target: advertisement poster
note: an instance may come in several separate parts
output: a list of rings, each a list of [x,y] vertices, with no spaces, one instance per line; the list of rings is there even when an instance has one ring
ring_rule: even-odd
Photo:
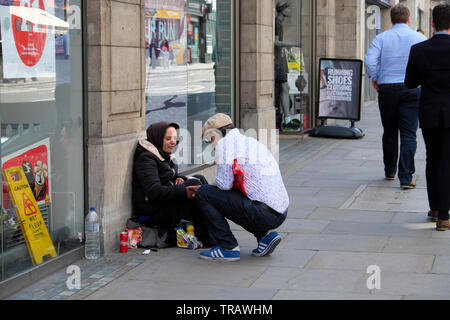
[[[55,77],[55,28],[67,28],[67,23],[54,15],[54,9],[50,4],[54,0],[14,0],[4,1],[0,1],[0,14],[3,60],[3,72],[4,78]]]
[[[322,59],[320,61],[319,88],[319,99],[318,118],[332,118],[337,119],[360,120],[361,98],[362,60],[340,59]]]
[[[20,166],[22,167],[31,189],[38,205],[51,202],[51,181],[50,177],[51,173],[50,154],[50,142],[48,137],[46,139],[22,149],[8,156],[2,157],[2,171],[9,168]],[[10,199],[8,194],[3,194],[4,206],[8,208],[8,203]]]

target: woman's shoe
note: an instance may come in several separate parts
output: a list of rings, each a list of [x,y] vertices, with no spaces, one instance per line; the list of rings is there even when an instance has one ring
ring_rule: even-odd
[[[436,224],[436,230],[439,231],[445,231],[449,230],[450,226],[450,224],[449,220],[441,220],[439,218]]]

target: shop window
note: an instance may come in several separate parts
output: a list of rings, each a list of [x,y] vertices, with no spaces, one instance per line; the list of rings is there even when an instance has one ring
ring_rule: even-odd
[[[275,12],[275,53],[274,62],[275,68],[274,72],[275,76],[275,95],[276,119],[277,127],[282,131],[289,131],[298,132],[310,128],[311,116],[311,87],[310,83],[311,75],[310,41],[311,28],[310,25],[310,12],[311,0],[296,0],[288,1],[274,0]]]
[[[2,191],[0,221],[0,282],[80,246],[79,236],[83,230],[84,205],[83,154],[83,113],[81,5],[82,0],[0,0],[0,98]]]
[[[146,125],[161,121],[172,121],[180,124],[180,143],[176,151],[177,160],[181,170],[202,165],[209,161],[203,155],[204,148],[201,138],[201,125],[213,114],[220,112],[233,116],[233,42],[232,27],[233,23],[232,0],[173,0],[161,1],[151,0],[146,2],[145,10],[146,72],[147,81],[146,88]]]

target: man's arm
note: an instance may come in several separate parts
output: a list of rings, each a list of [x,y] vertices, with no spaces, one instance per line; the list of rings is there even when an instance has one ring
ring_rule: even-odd
[[[220,189],[226,191],[231,190],[233,187],[234,177],[232,169],[232,164],[227,162],[226,151],[226,147],[223,139],[217,144],[216,149],[217,165],[216,186]]]
[[[419,74],[417,69],[416,58],[417,55],[415,46],[414,45],[411,49],[407,66],[405,78],[405,84],[407,88],[411,89],[416,88],[421,84],[420,81]]]
[[[370,79],[371,79],[375,82],[379,81],[378,80],[378,76],[379,65],[381,53],[382,44],[379,36],[377,36],[373,41],[370,48],[369,49],[365,56],[365,67],[366,73]]]

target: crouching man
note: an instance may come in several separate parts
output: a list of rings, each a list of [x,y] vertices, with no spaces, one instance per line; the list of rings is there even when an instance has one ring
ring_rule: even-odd
[[[204,185],[196,193],[195,198],[202,213],[208,224],[210,235],[216,245],[209,250],[200,253],[200,258],[213,261],[238,261],[240,257],[240,249],[237,241],[230,229],[227,218],[254,235],[257,241],[257,248],[251,252],[256,256],[265,256],[270,255],[281,241],[281,237],[274,229],[278,228],[286,219],[289,203],[288,194],[283,182],[278,164],[271,153],[263,144],[252,138],[242,135],[238,129],[234,128],[231,118],[224,114],[217,114],[208,119],[202,129],[202,138],[212,146],[215,150],[218,169],[216,179],[216,186]]]

